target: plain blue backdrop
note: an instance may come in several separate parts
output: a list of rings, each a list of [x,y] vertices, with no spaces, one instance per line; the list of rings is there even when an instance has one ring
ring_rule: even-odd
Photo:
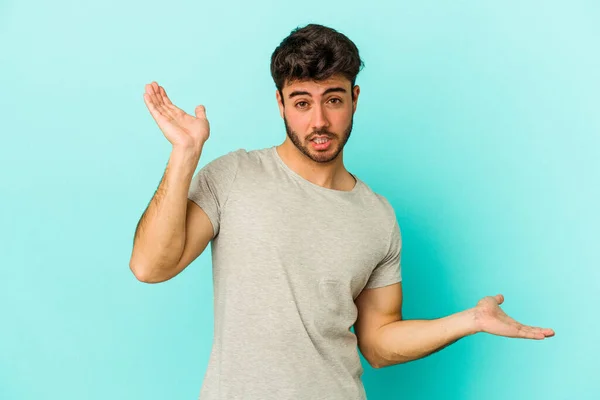
[[[346,33],[357,45],[366,64],[356,83],[362,87],[353,132],[345,151],[346,167],[390,200],[396,211],[403,235],[404,314],[407,319],[440,317],[474,306],[483,295],[505,294],[504,310],[522,323],[554,328],[557,336],[540,342],[477,334],[424,359],[375,371],[365,363],[364,381],[369,399],[600,399],[598,296],[600,292],[598,260],[600,125],[600,7],[597,1],[462,2],[402,1],[206,2],[202,1],[54,2],[4,0],[0,2],[1,225],[0,242],[0,400],[195,399],[198,395],[212,344],[212,275],[209,250],[173,280],[153,286],[136,281],[128,266],[135,226],[160,181],[171,149],[143,103],[144,85],[154,80],[163,85],[174,103],[192,114],[196,105],[205,104],[212,132],[198,167],[235,148],[257,149],[281,143],[285,136],[269,71],[270,53],[293,28],[315,21]]]

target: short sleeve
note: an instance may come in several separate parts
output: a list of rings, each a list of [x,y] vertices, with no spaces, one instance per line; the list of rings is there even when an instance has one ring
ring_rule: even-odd
[[[399,224],[395,217],[392,231],[389,237],[389,245],[387,253],[374,269],[365,287],[367,289],[381,287],[397,283],[401,281],[401,256],[402,242]]]
[[[200,169],[192,179],[188,194],[188,198],[201,207],[208,216],[213,226],[213,237],[218,234],[220,227],[221,215],[230,193],[237,174],[239,163],[239,155],[243,150],[241,149],[236,151],[228,153],[213,160]]]

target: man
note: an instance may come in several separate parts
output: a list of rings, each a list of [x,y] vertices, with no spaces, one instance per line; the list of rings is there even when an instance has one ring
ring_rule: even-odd
[[[397,220],[391,204],[343,166],[343,148],[349,138],[360,91],[354,80],[363,65],[356,47],[344,34],[320,25],[312,24],[294,31],[282,41],[271,57],[271,72],[277,88],[276,97],[288,136],[281,145],[255,151],[240,149],[217,158],[193,175],[210,131],[204,106],[198,106],[193,117],[175,106],[156,82],[146,85],[144,99],[148,109],[173,148],[163,179],[136,229],[130,268],[139,280],[153,284],[173,278],[202,253],[211,241],[214,283],[214,343],[199,399],[278,399],[343,400],[367,398],[361,380],[362,370],[357,346],[371,366],[378,368],[422,358],[468,335],[484,332],[511,337],[539,339],[554,335],[553,330],[521,325],[501,311],[502,295],[483,297],[474,308],[435,320],[402,320],[401,238]]]

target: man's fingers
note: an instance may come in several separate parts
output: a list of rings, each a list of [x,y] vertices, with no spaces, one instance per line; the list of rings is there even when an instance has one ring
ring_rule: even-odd
[[[551,329],[538,327],[520,325],[519,330],[519,336],[526,338],[537,339],[543,339],[548,336],[552,336],[553,332]]]
[[[160,104],[156,95],[153,84],[152,83],[146,85],[146,93],[149,100],[155,110],[158,111]]]
[[[158,108],[161,112],[164,117],[171,119],[178,119],[181,115],[186,113],[178,107],[174,105],[168,97],[164,88],[155,82],[153,82],[157,84],[154,88],[156,92],[156,98],[158,103]]]
[[[153,97],[158,108],[164,106],[164,102],[161,95],[160,90],[158,83],[153,81],[151,84],[152,92]]]
[[[158,89],[155,86],[155,81],[150,84],[146,84],[146,91],[144,94],[144,100],[153,117],[157,123],[161,120],[167,119],[168,120],[172,119],[172,117],[168,111],[169,111],[159,98],[162,97],[157,94]]]
[[[160,91],[160,87],[154,80],[149,86],[149,90],[152,101],[157,112],[161,114],[164,117],[171,117],[161,95]]]
[[[154,111],[162,117],[169,119],[173,119],[172,109],[177,107],[172,105],[168,105],[163,98],[163,95],[161,94],[161,87],[154,81],[146,86],[146,93],[148,93],[150,97],[150,100],[154,107]],[[164,92],[163,88],[162,92]],[[167,102],[170,103],[170,101]]]
[[[156,106],[151,95],[147,93],[144,93],[144,100],[152,116],[155,120],[157,123],[162,116],[160,111]]]
[[[195,109],[195,114],[197,118],[202,118],[206,119],[206,109],[204,105],[198,105]]]
[[[551,328],[533,327],[547,337],[550,336],[554,336],[555,332]]]
[[[185,123],[184,119],[187,114],[182,110],[173,104],[167,97],[165,89],[154,81],[151,83],[146,85],[146,91],[144,94],[144,100],[148,107],[152,116],[159,125],[160,127],[166,123],[178,125]]]
[[[526,338],[533,339],[539,338],[540,334],[533,330],[532,327],[522,325],[518,325],[518,336],[522,338]]]
[[[173,106],[172,102],[171,102],[166,93],[165,89],[161,86],[159,86],[160,92],[160,94],[164,103],[169,106]]]
[[[534,328],[530,328],[529,331],[530,335],[531,335],[530,337],[534,339],[541,339],[545,338],[545,337],[544,333],[539,330]]]

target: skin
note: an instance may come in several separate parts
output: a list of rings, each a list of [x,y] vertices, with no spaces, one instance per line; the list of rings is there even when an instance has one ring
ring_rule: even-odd
[[[335,190],[352,190],[356,182],[354,178],[346,169],[343,162],[343,149],[351,134],[353,116],[355,112],[361,88],[357,84],[352,89],[350,81],[338,74],[324,81],[299,81],[289,82],[282,88],[283,98],[277,90],[276,97],[287,134],[285,141],[277,147],[277,151],[286,164],[312,183]],[[310,141],[315,135],[326,135],[333,141],[327,150],[314,150]]]
[[[402,282],[384,287],[364,290],[355,300],[359,312],[355,327],[359,348],[366,359],[375,369],[419,359],[438,351],[464,337],[478,333],[486,333],[507,337],[541,340],[556,335],[552,329],[524,325],[506,314],[499,306],[505,301],[503,295],[487,296],[479,300],[474,307],[442,318],[431,320],[402,320]],[[312,183],[335,190],[352,190],[356,181],[343,165],[343,149],[351,134],[353,118],[356,111],[360,89],[358,85],[351,89],[351,83],[343,76],[335,75],[321,82],[312,80],[287,82],[282,89],[283,98],[276,90],[276,98],[287,133],[285,141],[277,147],[278,154],[290,168]],[[327,150],[319,151],[312,148],[310,141],[316,134],[329,136],[333,141]]]

